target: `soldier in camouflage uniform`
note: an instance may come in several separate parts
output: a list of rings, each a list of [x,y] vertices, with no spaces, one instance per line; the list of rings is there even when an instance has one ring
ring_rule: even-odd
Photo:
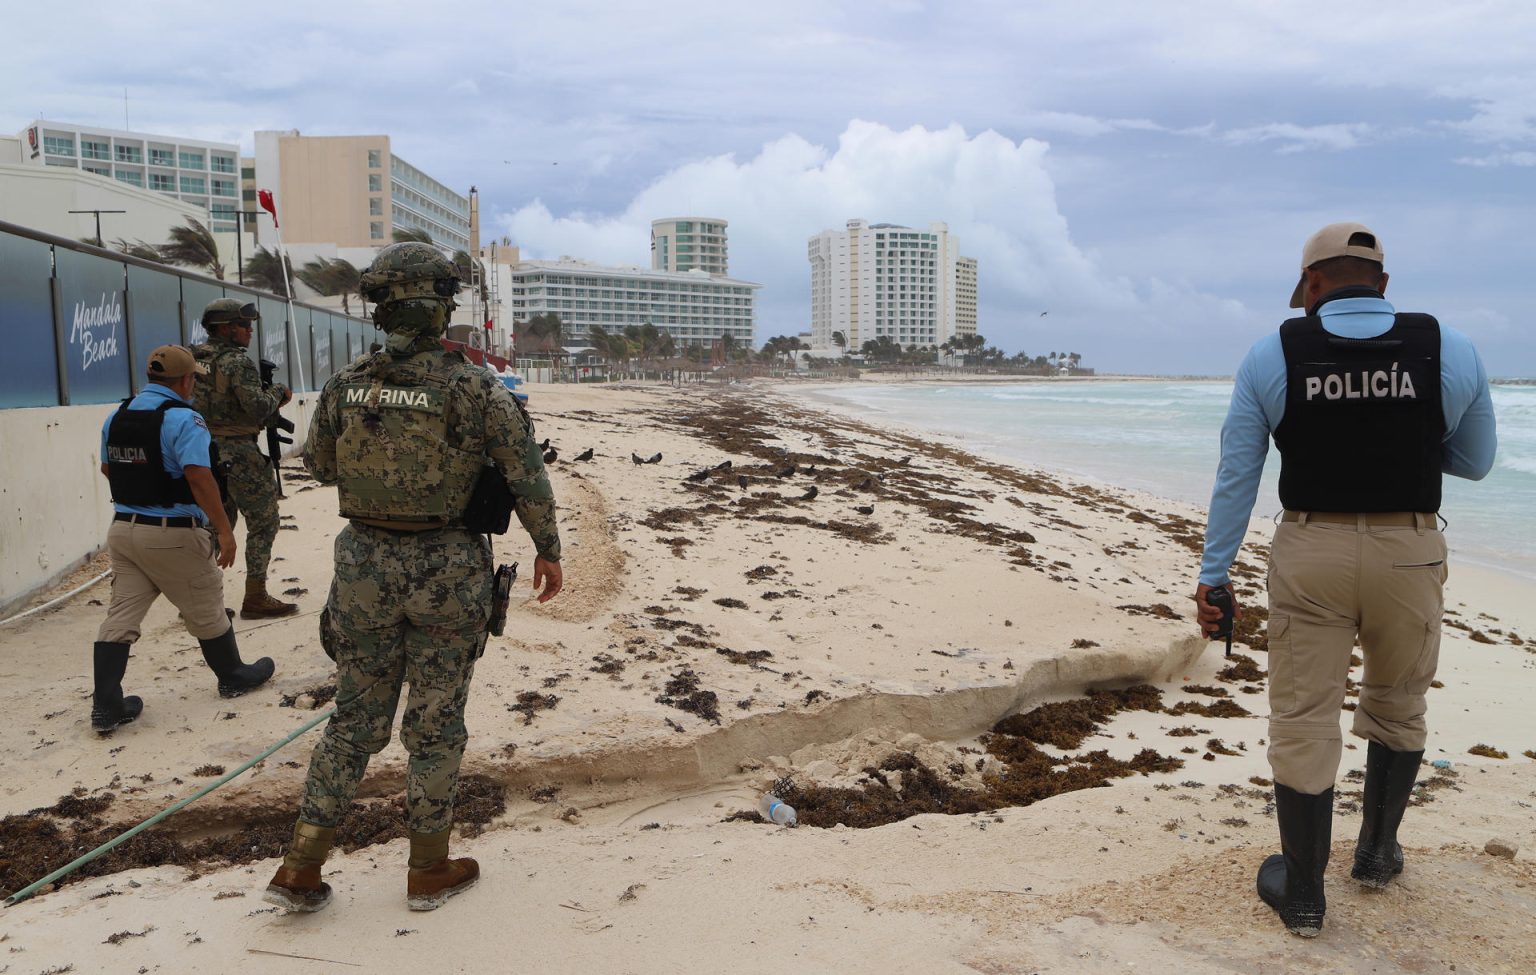
[[[477,477],[487,461],[494,462],[515,498],[515,511],[536,548],[534,583],[542,603],[560,591],[562,581],[554,499],[529,417],[497,378],[439,343],[459,284],[454,266],[430,245],[412,242],[385,247],[362,277],[362,291],[377,303],[374,322],[389,334],[384,348],[345,367],[326,384],[317,404],[305,453],[305,465],[318,481],[337,484],[341,514],[350,520],[335,542],[335,576],[321,624],[322,641],[338,664],[336,710],[313,754],[293,842],[265,897],[288,910],[318,911],[331,897],[319,871],[371,757],[387,745],[403,682],[411,684],[399,735],[408,752],[407,813],[411,849],[407,885],[408,907],[429,911],[478,880],[475,860],[447,857],[459,766],[467,738],[464,710],[471,674],[485,644],[492,596],[492,562],[487,540],[464,527],[461,518]]]
[[[279,600],[268,594],[266,583],[271,552],[279,527],[277,490],[272,466],[257,446],[257,436],[271,416],[291,399],[291,390],[279,383],[263,389],[256,364],[247,352],[258,315],[255,306],[225,297],[207,304],[201,320],[210,338],[193,349],[195,357],[209,368],[209,375],[200,377],[194,391],[194,407],[204,416],[227,471],[226,513],[232,527],[243,510],[246,517],[246,589],[241,611],[242,619],[280,617],[296,613],[298,604]]]

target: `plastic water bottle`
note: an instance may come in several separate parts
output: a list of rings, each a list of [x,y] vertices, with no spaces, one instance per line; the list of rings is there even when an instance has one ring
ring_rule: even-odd
[[[797,825],[797,817],[794,809],[780,800],[771,793],[765,793],[760,797],[759,806],[759,812],[765,820],[779,825],[792,827]]]

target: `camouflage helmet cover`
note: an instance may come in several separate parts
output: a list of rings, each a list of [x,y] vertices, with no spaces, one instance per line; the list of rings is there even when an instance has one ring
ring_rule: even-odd
[[[204,327],[237,323],[253,322],[260,319],[259,312],[255,304],[234,298],[220,298],[208,303],[203,310],[201,321]]]
[[[460,288],[459,272],[456,266],[431,245],[421,242],[410,241],[393,244],[383,248],[360,277],[359,288],[364,296],[378,304],[418,297],[435,298],[450,301]]]

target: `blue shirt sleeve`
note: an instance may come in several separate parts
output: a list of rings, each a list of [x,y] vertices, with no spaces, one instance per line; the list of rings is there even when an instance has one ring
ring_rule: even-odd
[[[1496,423],[1485,368],[1472,342],[1462,333],[1442,325],[1441,371],[1442,401],[1446,429],[1442,467],[1443,473],[1474,480],[1481,480],[1492,468],[1497,446]]]
[[[1270,434],[1283,416],[1285,389],[1285,365],[1277,333],[1256,342],[1239,368],[1228,413],[1221,431],[1221,457],[1210,503],[1199,582],[1214,586],[1228,581],[1228,572],[1242,542],[1255,503],[1268,450]]]
[[[211,438],[203,417],[193,409],[174,409],[167,412],[161,431],[162,448],[168,472],[175,476],[184,476],[184,469],[188,466],[210,467]]]

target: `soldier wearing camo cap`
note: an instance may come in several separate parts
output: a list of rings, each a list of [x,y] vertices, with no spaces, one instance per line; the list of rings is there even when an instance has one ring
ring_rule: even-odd
[[[268,568],[279,525],[277,488],[270,463],[257,446],[257,436],[272,415],[292,398],[291,390],[277,382],[264,389],[256,363],[247,352],[258,315],[255,305],[229,297],[211,301],[204,309],[201,321],[210,338],[192,350],[208,371],[194,387],[194,405],[207,422],[226,468],[228,493],[224,507],[232,526],[242,511],[246,517],[246,585],[240,616],[248,619],[286,616],[297,612],[297,604],[276,599],[267,590]]]
[[[474,859],[447,857],[459,768],[467,737],[463,713],[474,664],[484,649],[492,598],[492,564],[488,541],[463,526],[462,516],[486,460],[494,462],[515,499],[515,512],[536,548],[534,583],[542,603],[560,592],[562,581],[555,503],[529,417],[495,376],[440,344],[459,284],[454,266],[429,244],[410,242],[385,247],[362,277],[361,289],[376,305],[374,322],[389,335],[383,348],[336,373],[321,392],[308,437],[304,462],[317,481],[338,486],[340,513],[350,521],[335,540],[335,576],[321,624],[322,641],[337,663],[336,711],[312,757],[292,845],[266,892],[267,900],[289,910],[316,911],[331,899],[320,869],[372,755],[387,745],[403,682],[411,684],[399,734],[410,755],[407,776],[407,815],[410,843],[407,902],[413,910],[432,910],[479,879]]]

